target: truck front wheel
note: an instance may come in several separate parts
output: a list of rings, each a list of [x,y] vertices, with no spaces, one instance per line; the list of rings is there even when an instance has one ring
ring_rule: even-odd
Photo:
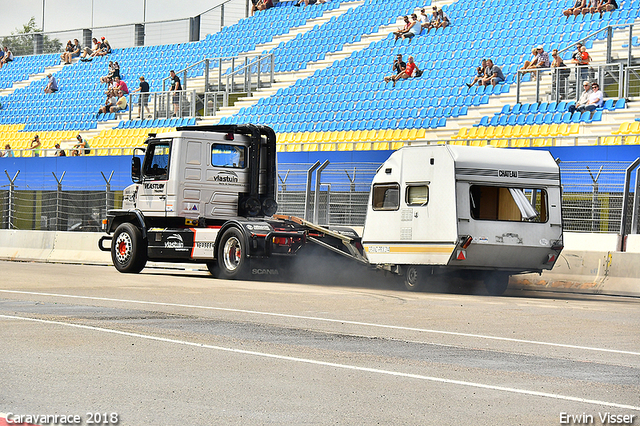
[[[111,250],[112,260],[115,267],[119,272],[126,273],[139,273],[145,267],[147,260],[146,249],[146,245],[142,237],[140,229],[130,223],[122,223],[116,230],[113,236]]]
[[[245,276],[248,262],[246,255],[246,246],[244,237],[241,231],[236,228],[229,228],[224,233],[219,243],[217,256],[218,268],[219,272],[218,277],[225,279],[237,279]]]

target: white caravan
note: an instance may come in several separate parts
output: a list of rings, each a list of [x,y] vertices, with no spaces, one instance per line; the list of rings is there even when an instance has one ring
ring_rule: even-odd
[[[560,174],[558,166],[548,151],[488,148],[446,145],[440,146],[406,146],[393,153],[379,169],[373,180],[362,240],[365,256],[370,264],[403,275],[407,289],[416,290],[428,281],[430,274],[453,273],[464,278],[483,279],[490,294],[501,294],[507,287],[509,275],[551,269],[563,247]]]

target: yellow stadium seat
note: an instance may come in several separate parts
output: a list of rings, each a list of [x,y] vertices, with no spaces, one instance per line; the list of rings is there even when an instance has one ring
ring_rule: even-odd
[[[310,137],[310,133],[308,132],[302,132],[298,134],[300,135],[299,138],[300,142],[304,143],[305,142],[309,141]]]
[[[396,141],[400,140],[401,132],[401,130],[399,129],[394,129],[389,140]]]
[[[354,139],[354,131],[347,131],[345,135],[344,141],[348,142],[352,142]]]
[[[375,130],[368,130],[366,136],[364,140],[368,142],[372,142],[375,140],[377,133],[377,131]]]
[[[405,143],[402,141],[397,141],[399,142],[395,142],[391,143],[391,149],[393,150],[397,150],[403,147]]]
[[[357,144],[356,142],[355,150],[365,151],[366,150],[371,150],[372,142],[358,142]]]
[[[316,143],[303,143],[302,146],[302,151],[318,151],[318,144]]]
[[[402,129],[398,138],[400,140],[405,141],[409,140],[409,137],[410,129],[404,128],[406,129]]]
[[[626,136],[624,142],[624,144],[628,145],[632,145],[639,144],[640,142],[640,136],[634,136]]]
[[[487,145],[487,141],[483,139],[477,139],[473,140],[470,140],[468,141],[470,146],[485,146]]]
[[[548,138],[537,138],[532,141],[532,146],[537,147],[543,147],[552,146],[552,139]]]
[[[475,139],[477,136],[478,129],[477,127],[474,127],[470,128],[466,138],[469,139]]]
[[[286,152],[301,152],[302,149],[302,145],[298,143],[295,143],[291,142],[286,145]]]
[[[459,129],[456,135],[452,136],[452,139],[466,139],[469,129],[465,127],[463,127]]]
[[[602,145],[620,145],[622,142],[622,137],[618,136],[608,136],[604,138],[602,142]]]
[[[407,139],[411,141],[412,141],[416,140],[417,136],[418,129],[412,128],[414,129],[410,129],[409,132]]]
[[[342,142],[346,141],[346,131],[339,131],[337,135],[336,142]]]
[[[354,130],[352,136],[352,141],[360,141],[364,138],[362,138],[363,134],[363,131],[359,130]]]
[[[389,150],[390,148],[390,143],[388,142],[374,142],[373,145],[372,149],[375,150]]]
[[[500,138],[503,136],[505,129],[505,127],[503,126],[496,126],[493,134],[493,138]]]
[[[384,129],[386,130],[379,131],[376,140],[379,141],[390,141],[392,137],[393,131],[393,129]]]
[[[504,126],[502,136],[508,138],[512,137],[514,126]]]
[[[531,132],[531,125],[526,125],[526,124],[521,127],[521,134],[520,132],[521,137],[529,137],[532,135]]]
[[[495,146],[501,148],[505,148],[509,147],[509,141],[505,139],[500,139],[496,141],[495,142]]]
[[[484,137],[485,137],[488,139],[492,139],[494,136],[497,128],[492,126],[491,127],[487,127],[485,133]]]
[[[629,128],[629,133],[632,134],[640,134],[640,121],[633,121]]]
[[[532,124],[529,130],[529,136],[539,136],[540,134],[540,125],[536,124],[533,125]]]
[[[416,140],[420,140],[425,139],[426,133],[426,129],[420,128],[422,129],[418,129],[416,136]]]
[[[632,123],[628,122],[625,122],[621,123],[618,129],[618,130],[613,131],[610,133],[615,134],[628,134],[629,132],[630,124]]]
[[[463,146],[468,144],[467,140],[463,139],[456,139],[458,140],[453,140],[448,143],[451,145],[459,145]]]
[[[577,123],[572,123],[569,128],[569,134],[571,135],[575,135],[579,133],[579,124]]]
[[[486,134],[488,128],[486,127],[478,127],[477,130],[475,137],[478,138],[484,138]]]
[[[559,125],[556,123],[552,124],[549,127],[548,135],[553,136],[555,136],[559,134]]]
[[[277,145],[277,152],[285,152],[285,146],[283,144],[279,143]]]

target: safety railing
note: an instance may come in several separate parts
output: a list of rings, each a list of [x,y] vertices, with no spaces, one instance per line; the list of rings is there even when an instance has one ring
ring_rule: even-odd
[[[190,65],[183,69],[176,71],[177,75],[181,77],[181,84],[185,87],[199,87],[201,92],[215,91],[219,92],[224,91],[228,95],[234,93],[245,93],[250,94],[253,90],[272,85],[274,81],[275,62],[273,53],[266,55],[241,55],[230,57],[207,58]],[[166,77],[162,81],[163,90],[166,90],[170,83],[170,77]]]
[[[563,101],[578,100],[582,92],[582,83],[585,81],[598,83],[606,97],[615,97],[619,98],[628,97],[628,88],[624,63],[608,63],[606,64],[592,64],[585,66],[574,64],[559,68],[538,68],[534,70],[518,70],[516,78],[516,103],[520,103],[526,98],[526,102],[554,101],[558,102]],[[525,80],[529,77],[535,80],[535,90],[531,96],[529,86],[524,86]],[[529,90],[525,94],[525,88]]]
[[[142,93],[138,92],[128,94],[128,107],[126,116],[129,120],[148,117],[146,110],[143,106],[147,105],[151,113],[149,118],[154,119],[178,117],[176,118],[190,117],[194,117],[198,108],[198,97],[195,90],[182,90],[178,91],[167,91]]]

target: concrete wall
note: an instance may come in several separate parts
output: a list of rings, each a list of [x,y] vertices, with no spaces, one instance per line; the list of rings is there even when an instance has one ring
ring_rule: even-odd
[[[628,252],[615,252],[618,236],[614,234],[591,234],[566,232],[564,236],[565,240],[565,247],[553,270],[538,274],[524,274],[511,277],[510,284],[512,288],[618,295],[640,296],[640,235],[630,235],[627,240]],[[69,263],[112,264],[110,253],[99,251],[97,243],[103,234],[77,232],[0,230],[0,260],[7,260]],[[161,266],[161,264],[152,263],[148,266]],[[188,268],[195,265],[183,265]]]

